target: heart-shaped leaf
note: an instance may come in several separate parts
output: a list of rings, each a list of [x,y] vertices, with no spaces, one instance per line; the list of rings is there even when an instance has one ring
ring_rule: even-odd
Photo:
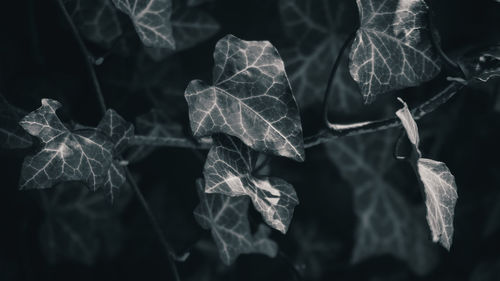
[[[19,124],[30,134],[40,139],[43,144],[42,150],[33,156],[26,157],[22,166],[20,186],[21,189],[35,189],[48,188],[61,181],[82,181],[95,190],[103,183],[112,161],[113,144],[108,137],[96,130],[84,129],[72,132],[66,128],[56,115],[56,111],[61,105],[58,101],[47,99],[42,99],[42,106],[22,119]]]
[[[360,17],[360,25],[351,49],[350,58],[350,74],[359,85],[366,103],[372,102],[378,94],[407,87],[418,85],[435,77],[440,72],[440,60],[433,47],[428,21],[428,8],[423,0],[399,0],[395,1],[377,0],[357,0]]]
[[[116,7],[130,17],[141,40],[145,46],[152,47],[175,49],[175,41],[172,32],[172,27],[170,19],[172,12],[172,0],[112,0]]]
[[[224,133],[238,137],[247,145],[256,150],[292,158],[298,161],[304,161],[304,152],[301,123],[298,109],[285,72],[284,65],[276,49],[267,41],[245,41],[229,34],[217,42],[214,54],[213,87],[200,80],[192,80],[184,93],[189,106],[189,113],[192,131],[198,137],[210,135],[216,133]]]
[[[200,203],[194,211],[194,216],[197,221],[203,228],[211,230],[213,238],[219,250],[220,257],[226,265],[231,265],[240,254],[259,253],[267,255],[271,257],[275,257],[277,253],[277,244],[268,238],[271,229],[261,223],[256,233],[252,235],[248,218],[248,209],[249,201],[247,197],[232,197],[220,194],[207,194],[204,192],[203,181],[198,179],[197,184]]]
[[[241,196],[245,195],[250,197],[254,206],[262,215],[267,224],[285,234],[293,215],[294,208],[299,202],[295,191],[292,185],[279,178],[269,177],[260,177],[252,174],[255,164],[257,154],[236,138],[224,135],[214,137],[214,144],[209,153],[204,167],[205,189],[206,193],[219,193],[231,196]]]

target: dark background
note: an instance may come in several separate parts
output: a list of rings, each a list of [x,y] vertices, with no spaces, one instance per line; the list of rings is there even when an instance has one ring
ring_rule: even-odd
[[[451,253],[440,249],[438,266],[426,276],[416,276],[405,263],[389,256],[374,257],[356,265],[349,264],[356,221],[352,208],[352,193],[333,164],[326,160],[322,146],[307,150],[307,162],[299,164],[281,158],[271,163],[275,173],[293,184],[302,203],[296,209],[292,225],[309,225],[325,243],[334,245],[330,253],[319,257],[300,256],[300,237],[273,233],[273,237],[279,244],[282,255],[274,259],[258,255],[243,255],[230,267],[223,266],[213,248],[209,233],[198,226],[191,215],[198,202],[194,182],[201,176],[203,163],[193,151],[176,148],[160,148],[153,154],[129,168],[138,175],[139,184],[177,251],[182,252],[191,249],[191,255],[185,263],[177,263],[183,280],[294,280],[290,266],[304,260],[314,261],[321,269],[320,280],[500,280],[500,164],[499,135],[500,113],[496,107],[499,81],[492,81],[488,85],[466,89],[442,109],[442,114],[432,114],[425,119],[426,130],[439,134],[444,127],[452,127],[435,158],[447,163],[456,177],[459,195],[455,216],[455,236]],[[0,150],[1,167],[0,208],[0,280],[172,280],[165,255],[143,210],[136,199],[132,199],[118,219],[123,225],[123,230],[115,238],[123,242],[113,257],[99,256],[89,265],[63,259],[51,264],[42,251],[39,231],[45,215],[40,203],[41,193],[54,191],[19,191],[17,184],[23,158],[36,150],[22,150]],[[39,107],[41,97],[60,100],[64,107],[58,112],[62,119],[94,126],[101,118],[94,90],[85,67],[82,54],[55,1],[4,1],[0,8],[0,92],[13,104],[29,112]],[[277,0],[218,0],[201,6],[221,24],[221,30],[212,38],[171,58],[179,67],[166,74],[168,83],[180,89],[194,78],[209,80],[213,62],[212,55],[215,42],[228,32],[247,40],[269,40],[279,48],[283,41]],[[427,1],[434,14],[444,51],[452,55],[472,46],[483,46],[500,40],[500,4],[493,1],[448,1]],[[131,60],[111,54],[101,66],[96,67],[108,105],[130,121],[149,110],[154,104],[143,92],[130,90],[126,83],[135,67]],[[173,120],[188,128],[187,106],[181,94],[165,98]],[[443,82],[431,82],[420,88],[407,90],[409,100],[418,101],[420,96],[435,93]],[[306,117],[303,126],[305,136],[311,135],[318,128],[317,108],[300,112]],[[87,42],[91,51],[97,55],[107,51]],[[485,226],[492,223],[493,232],[483,236]],[[453,108],[459,108],[459,113],[447,118]],[[116,200],[126,196],[124,191]]]

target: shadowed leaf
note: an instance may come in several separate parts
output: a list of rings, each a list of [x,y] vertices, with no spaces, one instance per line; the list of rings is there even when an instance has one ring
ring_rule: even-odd
[[[188,103],[191,128],[196,137],[206,136],[216,133],[224,133],[238,137],[247,145],[256,150],[292,158],[299,161],[304,161],[304,152],[301,123],[298,109],[289,84],[282,61],[276,49],[267,41],[245,41],[229,34],[217,42],[214,54],[213,87],[200,80],[194,80],[190,82],[185,92],[185,96]]]
[[[428,24],[428,8],[423,0],[403,0],[395,1],[373,0],[357,0],[360,18],[360,26],[352,46],[350,56],[350,74],[359,85],[366,103],[371,103],[377,95],[390,91],[418,85],[435,77],[440,72],[440,60],[432,46],[431,35]]]
[[[0,94],[0,147],[9,149],[22,148],[26,148],[32,146],[32,141],[31,137],[18,123],[25,114],[22,110],[15,107],[8,103],[6,99]]]
[[[259,177],[252,174],[257,156],[257,153],[250,149],[236,138],[224,135],[214,137],[214,144],[208,155],[204,168],[205,186],[206,193],[219,193],[231,196],[241,196],[245,195],[250,197],[256,210],[260,212],[267,224],[285,234],[293,216],[294,208],[299,202],[295,191],[291,185],[285,181],[279,178],[269,177]]]
[[[232,264],[240,254],[258,253],[267,255],[273,258],[277,253],[277,244],[268,238],[271,229],[261,223],[256,233],[252,235],[248,218],[248,209],[249,201],[247,197],[242,196],[236,197],[232,197],[220,194],[205,194],[203,186],[203,180],[198,180],[197,184],[200,203],[195,209],[194,214],[196,220],[204,229],[210,229],[222,260],[227,265]]]
[[[467,79],[474,79],[478,80],[482,82],[486,82],[490,79],[496,77],[500,77],[500,46],[496,45],[479,51],[471,52],[458,60],[459,64],[466,75]]]
[[[171,0],[112,0],[116,7],[130,17],[139,36],[144,45],[150,47],[157,47],[162,48],[175,49],[175,41],[172,32],[172,26],[170,20],[172,12],[172,4]]]

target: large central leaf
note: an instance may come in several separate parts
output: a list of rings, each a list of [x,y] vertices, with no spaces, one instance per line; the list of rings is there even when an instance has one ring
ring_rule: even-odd
[[[238,137],[247,145],[258,151],[268,152],[302,161],[304,160],[304,153],[301,123],[298,109],[285,72],[284,65],[276,49],[267,41],[245,41],[228,34],[217,43],[214,54],[213,87],[200,80],[192,80],[184,93],[189,106],[189,112],[192,130],[195,136],[204,136],[216,133],[224,133]]]
[[[389,91],[417,85],[436,76],[440,70],[440,62],[431,42],[431,35],[428,25],[428,8],[423,0],[401,0],[397,1],[379,0],[357,0],[360,16],[360,27],[353,43],[350,55],[350,73],[354,80],[359,84],[366,102],[370,102],[379,94]]]

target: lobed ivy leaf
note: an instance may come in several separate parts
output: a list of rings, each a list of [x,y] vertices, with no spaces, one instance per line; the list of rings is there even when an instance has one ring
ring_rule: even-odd
[[[346,181],[352,186],[353,190],[354,211],[358,219],[355,237],[355,243],[351,259],[354,264],[369,258],[387,254],[391,255],[405,261],[412,270],[418,274],[422,275],[431,271],[437,263],[436,249],[427,236],[427,227],[422,219],[424,215],[421,208],[411,205],[400,193],[397,186],[387,180],[384,176],[389,173],[393,173],[395,161],[392,157],[393,142],[397,135],[393,129],[368,135],[343,138],[330,143],[327,147],[328,156],[334,162]]]
[[[406,104],[400,99],[404,107],[398,110],[396,114],[401,120],[407,134],[417,153],[417,159],[411,163],[416,166],[419,179],[423,185],[426,196],[427,218],[428,223],[431,230],[434,242],[438,242],[448,250],[450,250],[453,234],[453,221],[455,204],[458,197],[457,193],[457,189],[454,177],[449,170],[445,163],[421,157],[421,153],[419,149],[418,142],[419,134],[417,125],[412,116]]]
[[[355,25],[353,16],[356,12],[354,3],[350,1],[306,0],[281,0],[279,4],[281,19],[287,36],[294,44],[280,49],[291,83],[294,95],[299,105],[303,109],[322,102],[324,93],[332,66],[343,42],[348,35],[349,30],[343,30],[342,27]],[[362,99],[359,95],[357,86],[348,73],[347,65],[347,57],[343,57],[333,84],[331,97],[332,109],[350,114],[362,106]]]
[[[130,17],[139,36],[142,42],[145,46],[162,48],[175,49],[175,41],[172,32],[172,26],[170,20],[172,12],[172,0],[112,0],[116,7]]]
[[[122,30],[120,22],[116,13],[116,9],[109,0],[66,0],[65,4],[73,20],[85,38],[95,43],[100,44],[107,48],[110,48],[117,38],[122,34]]]
[[[292,185],[279,178],[269,177],[261,177],[257,176],[252,173],[257,159],[257,153],[235,138],[227,135],[219,135],[214,138],[214,144],[209,152],[204,166],[205,192],[210,193],[220,193],[229,196],[246,196],[250,197],[256,210],[260,212],[267,224],[285,234],[293,216],[294,207],[299,203],[296,193]]]
[[[102,185],[107,190],[112,202],[114,199],[114,193],[126,182],[126,175],[125,168],[120,163],[121,160],[117,157],[126,149],[129,140],[134,136],[134,126],[130,123],[126,121],[117,113],[113,110],[109,108],[96,129],[110,137],[113,144],[113,159],[108,170],[104,181]]]
[[[131,197],[131,192],[120,193],[119,204],[110,205],[100,194],[92,192],[75,182],[63,182],[60,187],[46,191],[42,195],[42,209],[45,215],[41,225],[39,235],[41,248],[49,263],[58,263],[70,261],[77,262],[89,265],[94,264],[100,259],[116,256],[122,244],[123,227],[118,217],[127,205]]]
[[[162,48],[145,48],[146,51],[149,56],[156,61],[159,61],[176,52],[190,48],[211,37],[217,33],[220,28],[219,23],[209,14],[199,9],[185,7],[185,4],[179,2],[183,1],[173,1],[173,9],[171,21],[172,23],[173,34],[176,44],[175,50],[173,50]]]
[[[43,145],[42,150],[35,155],[25,158],[21,172],[20,189],[37,189],[48,188],[61,181],[82,181],[95,190],[102,184],[105,179],[112,160],[113,143],[103,134],[95,130],[83,130],[72,132],[66,128],[56,115],[56,110],[62,105],[58,102],[50,99],[42,99],[42,106],[24,117],[19,124],[30,134],[40,139]]]
[[[467,79],[474,79],[478,80],[482,82],[486,82],[490,79],[496,77],[500,77],[500,45],[496,45],[488,48],[470,52],[458,60],[459,65],[464,72]]]
[[[221,258],[225,265],[229,265],[233,263],[240,254],[258,253],[266,255],[270,257],[275,257],[277,253],[277,244],[268,237],[270,233],[270,229],[263,224],[259,225],[257,232],[252,235],[248,218],[248,209],[249,201],[246,196],[232,197],[220,194],[205,194],[202,180],[197,180],[197,189],[200,200],[199,204],[194,211],[194,215],[197,222],[205,229],[210,229],[218,249]]]
[[[8,103],[8,101],[0,94],[0,147],[9,149],[22,148],[26,148],[32,146],[32,140],[30,135],[26,133],[23,129],[18,123],[21,119],[24,114],[22,110]]]
[[[190,82],[185,92],[185,96],[188,103],[191,128],[196,137],[206,136],[216,133],[225,133],[239,138],[247,145],[256,150],[292,158],[298,161],[304,161],[304,152],[301,123],[298,109],[289,84],[282,61],[276,49],[267,41],[244,41],[232,35],[227,35],[216,44],[214,55],[215,64],[213,72],[213,87],[200,80],[194,80]]]
[[[366,103],[372,102],[377,95],[390,91],[418,85],[435,77],[440,72],[440,60],[433,47],[428,21],[428,8],[423,0],[400,0],[396,1],[374,0],[357,0],[360,18],[360,26],[358,30],[350,52],[350,74],[359,85]]]

